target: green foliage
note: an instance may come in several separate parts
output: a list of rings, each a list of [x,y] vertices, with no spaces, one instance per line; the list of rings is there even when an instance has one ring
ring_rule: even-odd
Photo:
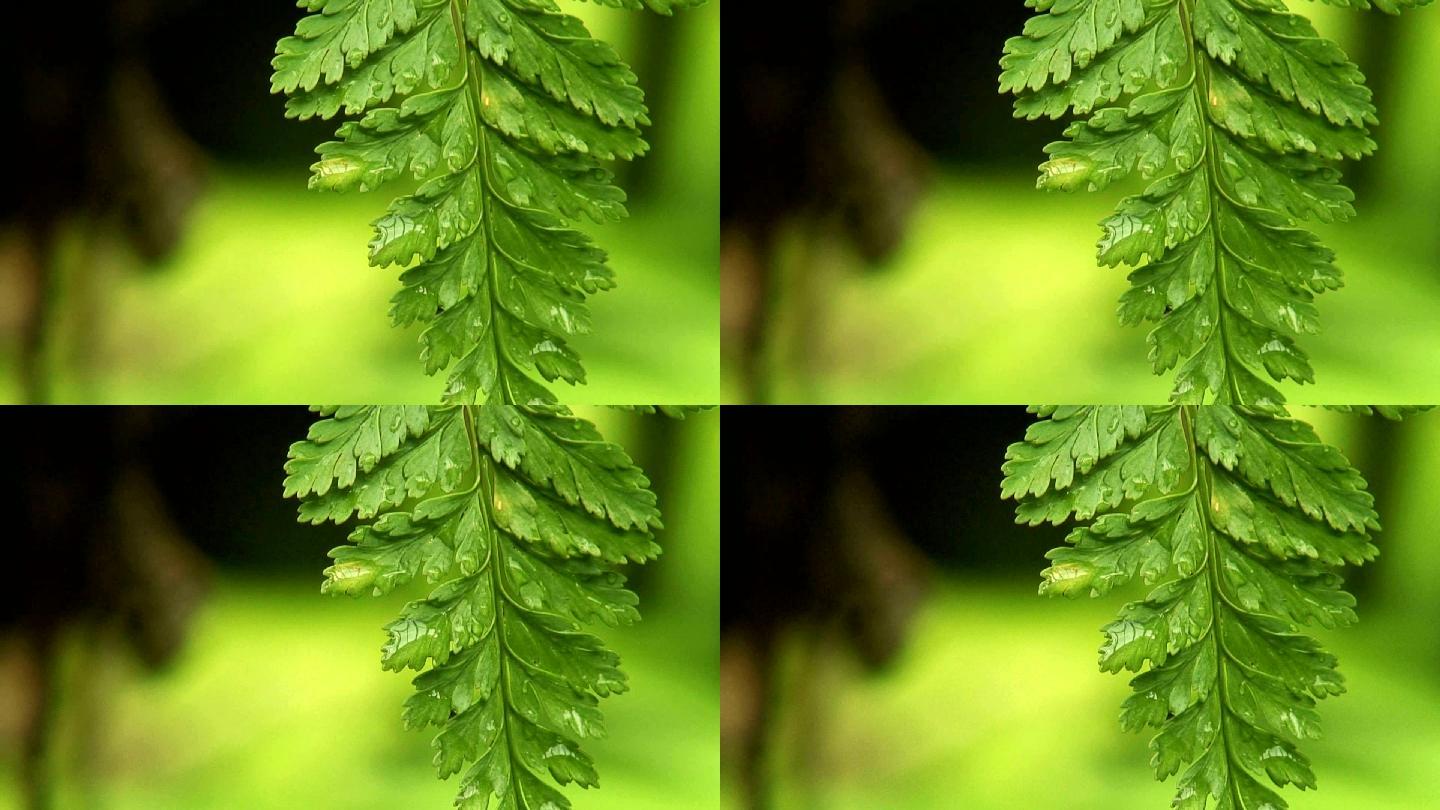
[[[1286,412],[1276,381],[1314,382],[1314,372],[1296,339],[1319,330],[1315,296],[1342,285],[1333,255],[1301,223],[1342,221],[1354,215],[1353,194],[1341,182],[1340,163],[1371,153],[1376,113],[1362,74],[1340,49],[1278,0],[1028,0],[1039,13],[1006,46],[1000,87],[1017,95],[1016,114],[1032,118],[1078,114],[1041,168],[1040,188],[1098,190],[1135,175],[1149,183],[1102,223],[1099,262],[1134,267],[1118,313],[1124,324],[1151,322],[1150,359],[1157,374],[1177,369],[1170,407],[1107,406],[1036,409],[1041,418],[1007,454],[1002,494],[1019,500],[1018,520],[1028,523],[1080,521],[1045,571],[1040,593],[1100,596],[1137,581],[1150,590],[1104,629],[1100,669],[1136,672],[1121,718],[1126,729],[1155,728],[1152,763],[1160,779],[1180,774],[1174,808],[1286,808],[1270,785],[1314,788],[1316,779],[1298,744],[1319,734],[1316,700],[1344,691],[1335,660],[1300,629],[1352,624],[1354,599],[1342,589],[1341,568],[1374,558],[1369,534],[1380,526],[1364,481],[1342,455]],[[1336,409],[1400,419],[1422,407],[1339,405]],[[1334,4],[1393,12],[1427,2],[1335,0]]]
[[[1391,14],[1398,14],[1404,10],[1430,5],[1434,0],[1319,0],[1325,4],[1355,9],[1368,10],[1372,8]]]
[[[613,407],[622,410],[647,414],[654,414],[659,413],[674,419],[683,419],[692,414],[712,409],[716,406],[688,406],[666,405],[618,405]]]
[[[1064,546],[1050,551],[1041,594],[1101,596],[1136,581],[1149,590],[1143,599],[1128,603],[1105,629],[1099,663],[1104,672],[1136,672],[1120,718],[1125,729],[1158,728],[1150,744],[1158,779],[1180,774],[1174,807],[1193,810],[1287,807],[1272,785],[1315,788],[1315,777],[1299,745],[1320,735],[1315,701],[1344,691],[1336,660],[1301,630],[1304,626],[1341,627],[1355,622],[1354,599],[1342,589],[1340,570],[1376,556],[1369,534],[1380,527],[1364,480],[1339,451],[1322,443],[1308,424],[1242,405],[1172,405],[1163,407],[1104,406],[1035,408],[1040,418],[1008,452],[1002,494],[1019,500],[1018,520],[1028,523],[1077,521]]]
[[[312,189],[369,191],[407,178],[416,185],[375,222],[370,264],[405,267],[390,313],[396,326],[422,323],[422,359],[429,374],[450,369],[443,407],[365,406],[327,409],[287,462],[286,495],[301,498],[301,520],[358,524],[326,573],[325,592],[385,594],[422,576],[434,589],[389,625],[381,663],[387,670],[418,670],[404,716],[407,727],[438,726],[434,762],[442,779],[464,770],[456,805],[477,810],[550,810],[571,806],[556,785],[596,786],[596,769],[580,744],[603,733],[598,699],[627,688],[617,657],[583,627],[637,621],[636,597],[625,589],[619,565],[654,559],[660,518],[647,479],[620,447],[604,441],[593,426],[571,415],[536,378],[580,384],[586,375],[566,339],[590,330],[586,296],[615,286],[605,255],[573,224],[582,217],[600,223],[624,216],[624,198],[603,162],[636,158],[647,149],[639,129],[650,121],[636,78],[617,54],[549,0],[299,0],[311,13],[278,46],[271,89],[288,94],[287,114],[300,118],[350,115],[313,167]],[[598,4],[667,14],[704,0],[595,0]],[[634,405],[637,410],[682,416],[694,408]]]
[[[402,289],[392,298],[391,319],[398,326],[422,323],[422,360],[429,375],[449,368],[446,401],[502,401],[502,392],[538,375],[548,382],[584,383],[585,371],[567,339],[590,331],[587,296],[616,285],[604,252],[573,225],[582,217],[600,224],[624,216],[625,194],[612,183],[605,161],[636,158],[648,149],[639,129],[650,121],[637,78],[609,45],[591,37],[582,22],[547,0],[299,0],[311,13],[277,47],[271,91],[288,94],[287,114],[297,118],[353,116],[338,129],[337,140],[320,145],[310,184],[315,190],[366,191],[409,178],[418,188],[396,199],[374,225],[370,264],[402,267]],[[697,5],[704,0],[597,0],[600,5],[665,12]]]
[[[517,810],[570,807],[553,784],[597,785],[596,769],[580,744],[604,734],[598,700],[627,688],[618,657],[582,628],[597,623],[613,626],[637,621],[636,596],[624,588],[621,564],[655,559],[660,516],[648,481],[621,448],[604,441],[595,428],[558,405],[533,402],[523,405],[326,407],[304,441],[291,446],[285,495],[302,499],[301,520],[357,523],[346,545],[333,550],[323,589],[330,594],[382,595],[421,577],[434,588],[427,598],[409,603],[391,625],[381,653],[384,669],[419,671],[403,715],[408,728],[436,727],[434,763],[442,779],[464,770],[456,805],[463,808],[497,808]]]
[[[1333,255],[1301,223],[1343,221],[1354,215],[1352,192],[1341,183],[1340,163],[1373,152],[1370,129],[1378,120],[1364,77],[1337,44],[1318,36],[1310,22],[1277,0],[1027,0],[1039,12],[1005,48],[999,85],[1017,96],[1015,114],[1029,118],[1080,115],[1065,131],[1066,139],[1048,146],[1038,186],[1048,190],[1100,189],[1133,175],[1149,182],[1142,193],[1125,198],[1102,226],[1098,261],[1107,266],[1129,265],[1132,286],[1122,297],[1118,314],[1124,324],[1156,323],[1148,338],[1155,373],[1177,369],[1173,397],[1179,403],[1221,402],[1278,415],[1285,413],[1275,381],[1313,382],[1313,369],[1296,340],[1319,330],[1316,296],[1343,283]],[[1390,12],[1427,3],[1404,0],[1375,0],[1372,6]],[[1369,9],[1370,0],[1332,0],[1333,4]]]
[[[1329,409],[1341,412],[1368,415],[1377,415],[1393,421],[1399,421],[1408,416],[1433,409],[1436,406],[1380,406],[1339,405],[1335,406],[1324,406]]]

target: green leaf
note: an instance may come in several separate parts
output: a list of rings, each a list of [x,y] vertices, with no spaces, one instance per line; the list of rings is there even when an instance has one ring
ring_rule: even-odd
[[[422,436],[431,430],[430,413],[427,408],[416,406],[381,406],[377,407],[349,407],[316,409],[327,417],[311,426],[307,440],[291,446],[285,486],[286,497],[302,497],[310,495],[325,495],[334,485],[343,490],[352,486],[358,475],[367,475],[383,460],[399,452],[411,437]]]
[[[1058,524],[1073,516],[1084,520],[1127,499],[1139,497],[1157,481],[1171,481],[1183,466],[1186,446],[1174,420],[1151,420],[1150,409],[1132,405],[1036,408],[1044,419],[1027,431],[1027,441],[1009,447],[1001,496],[1024,499],[1019,511],[1022,521],[1033,525],[1048,521]]]
[[[1097,252],[1101,265],[1132,267],[1118,315],[1126,325],[1153,324],[1148,340],[1154,373],[1176,372],[1172,400],[1182,404],[1225,403],[1280,415],[1285,401],[1276,382],[1313,383],[1314,374],[1300,341],[1320,328],[1315,296],[1342,285],[1335,258],[1302,223],[1344,221],[1354,215],[1352,192],[1341,183],[1340,163],[1370,154],[1376,146],[1369,133],[1378,120],[1364,77],[1337,44],[1318,35],[1308,19],[1268,0],[1030,0],[1038,13],[1005,45],[1000,90],[1016,95],[1016,115],[1028,118],[1081,114],[1065,131],[1065,139],[1047,146],[1038,186],[1050,190],[1099,190],[1135,174],[1150,182],[1141,193],[1127,197],[1103,224]],[[1372,5],[1389,12],[1425,3],[1378,0]],[[1368,0],[1336,3],[1369,9]]]
[[[305,18],[297,25],[296,36],[279,40],[270,91],[287,93],[287,116],[301,119],[334,117],[342,108],[346,114],[358,114],[371,107],[414,92],[442,87],[459,61],[458,47],[445,15],[447,0],[397,1],[393,6],[406,12],[404,17],[387,16],[383,11],[392,6],[388,0],[354,0],[338,2],[308,1],[299,6],[320,13]],[[374,38],[359,33],[375,27],[385,36]],[[347,49],[346,31],[354,31]]]
[[[1013,38],[1006,43],[1001,88],[1026,88],[1037,91],[1048,83],[1064,84],[1074,69],[1087,67],[1093,60],[1142,27],[1146,20],[1145,3],[1141,0],[1031,0],[1027,4],[1045,13],[1033,17],[1025,26],[1024,36]]]
[[[1232,68],[1253,86],[1265,87],[1285,101],[1296,101],[1306,112],[1319,114],[1335,125],[1374,125],[1377,121],[1370,93],[1359,70],[1336,43],[1317,37],[1307,19],[1279,10],[1239,3],[1234,0],[1214,0],[1195,5],[1194,32],[1210,57]]]
[[[1049,82],[1035,88],[1032,75],[1043,68],[1043,63],[1027,50],[1024,39],[1008,41],[1002,63],[1001,91],[1017,93],[1016,115],[1030,119],[1041,117],[1058,118],[1070,109],[1083,114],[1154,84],[1166,86],[1173,82],[1185,61],[1186,46],[1176,6],[1149,6],[1144,23],[1128,37],[1082,66],[1073,69],[1064,83]]]
[[[514,479],[531,492],[557,498],[570,507],[579,507],[592,517],[609,522],[619,529],[645,531],[661,527],[654,496],[646,488],[649,482],[619,446],[603,442],[595,427],[561,409],[505,405],[488,407],[476,412],[473,429],[482,449],[488,451],[497,462],[519,473]]]
[[[1361,531],[1379,529],[1372,498],[1364,489],[1364,481],[1338,450],[1322,443],[1311,427],[1299,420],[1247,413],[1227,406],[1215,406],[1196,411],[1193,428],[1195,439],[1216,466],[1241,477],[1252,489],[1267,489],[1287,507],[1296,507],[1312,518],[1326,522],[1338,531]]]
[[[1145,430],[1147,421],[1145,408],[1138,406],[1032,407],[1032,411],[1046,418],[1033,424],[1027,432],[1025,443],[1011,446],[1005,467],[1006,478],[1002,485],[1005,497],[1014,497],[1018,494],[1044,495],[1053,483],[1058,490],[1069,487],[1077,472],[1088,473],[1096,463],[1113,455],[1128,438],[1138,437]]]
[[[1430,5],[1434,0],[1321,0],[1319,1],[1330,5],[1363,10],[1377,9],[1389,14],[1398,14],[1402,11]]]
[[[312,426],[308,440],[291,446],[285,485],[287,496],[302,497],[301,518],[312,523],[343,522],[355,515],[365,520],[433,490],[453,492],[463,484],[461,472],[470,451],[465,438],[465,427],[456,409],[417,409],[362,406],[342,408]],[[391,438],[401,429],[408,431],[407,438],[392,445],[371,441],[368,431],[391,427]]]
[[[622,410],[646,414],[662,414],[673,419],[682,420],[690,415],[714,409],[714,405],[694,406],[664,405],[616,405],[611,407]]]
[[[648,9],[657,13],[668,15],[677,9],[683,9],[696,8],[704,4],[707,0],[589,0],[597,5],[634,10]],[[1418,0],[1418,2],[1426,2],[1429,0]]]
[[[1408,416],[1434,409],[1434,406],[1360,406],[1331,405],[1323,407],[1334,411],[1367,415],[1377,415],[1392,421],[1400,421]]]
[[[533,397],[521,405],[501,404],[412,408],[374,406],[325,409],[307,439],[291,447],[286,494],[301,499],[302,520],[358,521],[348,544],[334,549],[323,590],[338,594],[385,593],[421,577],[433,586],[428,597],[410,602],[387,628],[380,662],[388,671],[415,670],[415,693],[405,702],[404,723],[409,728],[437,727],[434,763],[441,778],[462,772],[456,805],[538,810],[571,806],[556,786],[597,784],[596,768],[580,744],[604,734],[599,699],[627,689],[617,656],[585,627],[626,625],[639,619],[636,596],[626,589],[621,564],[651,560],[660,553],[652,535],[661,524],[648,481],[624,451],[562,407]]]
[[[289,94],[286,113],[297,118],[359,116],[340,125],[336,140],[320,145],[310,184],[317,191],[370,191],[405,178],[416,184],[415,192],[396,198],[375,224],[368,257],[372,266],[400,266],[401,290],[392,298],[391,319],[397,327],[421,323],[421,359],[428,374],[448,371],[445,399],[456,404],[507,398],[503,391],[533,384],[534,378],[583,384],[585,373],[569,339],[590,332],[589,296],[616,286],[604,252],[575,226],[582,217],[601,224],[625,216],[625,194],[613,184],[607,161],[635,159],[648,149],[639,131],[650,119],[635,76],[610,45],[592,37],[578,18],[563,13],[549,0],[300,0],[300,6],[312,12],[277,47],[271,91]],[[700,5],[699,0],[602,0],[601,5],[662,13]]]
[[[1336,660],[1302,630],[1307,626],[1340,627],[1355,623],[1354,599],[1342,589],[1341,568],[1374,558],[1368,534],[1380,528],[1364,481],[1338,450],[1321,442],[1308,425],[1272,411],[1212,404],[1140,409],[1124,430],[1099,431],[1100,443],[1088,439],[1087,424],[1112,425],[1129,410],[1112,406],[1036,409],[1041,418],[1007,454],[1005,496],[1019,499],[1018,521],[1074,517],[1085,522],[1046,556],[1055,563],[1044,571],[1041,594],[1101,596],[1137,579],[1150,588],[1144,598],[1125,605],[1117,619],[1104,627],[1099,665],[1106,672],[1135,672],[1120,718],[1125,729],[1154,728],[1152,764],[1160,780],[1179,775],[1174,808],[1287,807],[1285,800],[1267,785],[1314,788],[1316,778],[1298,745],[1320,735],[1315,701],[1344,691]],[[1115,465],[1128,469],[1117,480]],[[1173,442],[1178,452],[1160,451]]]

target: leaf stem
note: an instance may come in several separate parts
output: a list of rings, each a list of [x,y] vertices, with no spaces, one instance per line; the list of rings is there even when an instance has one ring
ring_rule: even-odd
[[[485,97],[483,87],[483,65],[471,48],[465,32],[465,20],[469,0],[450,0],[450,13],[457,41],[457,47],[465,66],[465,82],[476,140],[475,162],[480,184],[480,224],[485,242],[486,282],[489,288],[489,328],[495,359],[495,388],[481,393],[489,400],[513,405],[513,395],[503,368],[506,362],[500,337],[501,319],[496,259],[497,245],[494,234],[489,198],[493,192],[488,169],[490,163],[487,126],[481,114]],[[448,390],[445,395],[448,400],[455,394]]]
[[[1214,265],[1213,281],[1217,300],[1216,323],[1224,359],[1222,370],[1224,376],[1223,387],[1228,390],[1228,401],[1243,405],[1237,382],[1230,370],[1231,348],[1225,324],[1225,310],[1231,308],[1226,297],[1225,264],[1224,256],[1227,249],[1219,231],[1218,213],[1224,191],[1220,186],[1214,123],[1207,106],[1213,91],[1208,59],[1197,44],[1193,22],[1193,0],[1177,0],[1179,20],[1192,69],[1191,83],[1198,121],[1204,137],[1204,170],[1208,192],[1207,226],[1210,232]],[[1213,392],[1219,402],[1226,402],[1226,390]]]
[[[1210,468],[1200,451],[1194,433],[1194,406],[1181,406],[1179,416],[1195,473],[1197,506],[1202,517],[1206,541],[1205,566],[1211,605],[1210,624],[1217,676],[1215,698],[1219,703],[1219,732],[1227,762],[1227,783],[1236,807],[1244,807],[1244,802],[1238,792],[1238,784],[1230,772],[1239,766],[1230,741],[1228,727],[1228,679],[1226,669],[1227,650],[1224,644],[1220,613],[1228,604],[1223,592],[1219,574],[1219,542],[1210,517],[1211,501],[1214,496]]]
[[[478,496],[484,519],[481,524],[487,535],[486,566],[491,582],[491,596],[498,666],[499,697],[502,701],[502,729],[510,761],[509,774],[511,788],[517,807],[524,807],[524,800],[515,773],[515,764],[523,762],[515,746],[514,736],[511,730],[511,686],[506,660],[508,648],[504,633],[504,587],[501,577],[503,562],[502,540],[496,527],[493,515],[494,472],[491,459],[480,451],[477,431],[475,427],[475,409],[484,406],[467,404],[463,409],[467,437],[477,473]]]

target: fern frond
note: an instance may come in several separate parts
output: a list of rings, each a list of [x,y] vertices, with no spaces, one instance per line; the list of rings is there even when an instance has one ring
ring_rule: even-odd
[[[1100,264],[1134,267],[1118,313],[1124,324],[1157,323],[1149,334],[1150,358],[1157,375],[1177,368],[1173,397],[1179,403],[1219,402],[1282,415],[1284,399],[1274,382],[1313,383],[1313,369],[1297,340],[1320,329],[1315,297],[1343,284],[1333,255],[1302,223],[1343,221],[1354,215],[1352,192],[1341,183],[1340,163],[1372,153],[1376,112],[1363,76],[1338,45],[1319,36],[1309,21],[1275,0],[1028,0],[1039,13],[1006,46],[999,86],[1016,96],[1016,115],[1031,118],[1082,115],[1065,130],[1066,139],[1048,146],[1038,186],[1046,190],[1100,189],[1133,175],[1150,182],[1142,193],[1126,198],[1104,223],[1098,250]],[[1390,13],[1426,2],[1375,0],[1374,6]],[[1336,4],[1369,9],[1370,0],[1336,0]]]
[[[456,806],[521,810],[571,807],[557,785],[595,786],[597,770],[581,744],[604,734],[598,700],[627,688],[618,657],[584,627],[597,623],[613,626],[637,621],[636,596],[626,589],[621,564],[652,560],[660,552],[653,535],[661,520],[647,479],[624,452],[562,406],[536,401],[525,404],[424,407],[365,406],[323,409],[306,440],[291,446],[285,495],[302,499],[301,518],[310,521],[357,522],[348,544],[332,551],[324,589],[327,593],[382,595],[421,577],[434,588],[427,598],[409,603],[388,628],[381,661],[385,669],[418,671],[403,717],[408,728],[436,727],[434,763],[442,779],[463,771]]]
[[[1299,745],[1320,735],[1316,701],[1344,691],[1336,660],[1301,629],[1308,626],[1341,627],[1355,622],[1354,599],[1342,589],[1341,570],[1376,556],[1369,534],[1380,527],[1365,482],[1337,449],[1324,444],[1304,422],[1258,409],[1223,405],[1173,405],[1147,408],[1108,406],[1033,409],[1042,417],[1007,454],[1003,494],[1019,500],[1019,521],[1080,521],[1063,547],[1049,551],[1041,594],[1101,596],[1134,581],[1150,588],[1146,598],[1124,605],[1118,618],[1104,628],[1099,663],[1104,672],[1136,672],[1120,719],[1125,729],[1158,728],[1150,746],[1158,779],[1180,774],[1174,808],[1286,808],[1275,787],[1314,788],[1316,779]]]
[[[648,148],[639,131],[650,119],[634,74],[609,45],[590,36],[583,23],[548,0],[299,0],[312,14],[299,21],[295,35],[278,42],[271,91],[287,93],[287,114],[296,118],[359,116],[340,125],[336,140],[321,145],[310,183],[312,189],[369,191],[405,177],[419,184],[413,193],[397,198],[375,225],[368,260],[375,266],[400,266],[402,288],[391,301],[394,325],[422,324],[422,360],[429,375],[449,369],[446,401],[485,401],[523,377],[583,384],[585,371],[567,340],[590,330],[587,296],[616,286],[605,253],[574,225],[583,218],[602,224],[625,216],[625,194],[613,184],[605,162],[641,156]],[[700,0],[599,0],[600,5],[663,12],[699,5]]]

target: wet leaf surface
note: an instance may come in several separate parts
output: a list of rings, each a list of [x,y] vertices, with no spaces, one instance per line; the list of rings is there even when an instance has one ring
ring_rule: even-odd
[[[1355,623],[1354,598],[1342,589],[1341,570],[1371,560],[1377,552],[1368,535],[1380,526],[1364,480],[1339,450],[1323,443],[1307,423],[1259,410],[1219,405],[1137,408],[1121,406],[1035,408],[1041,419],[1007,453],[1003,494],[1019,500],[1018,519],[1026,523],[1080,521],[1063,546],[1046,554],[1054,564],[1044,572],[1041,594],[1097,597],[1138,580],[1150,589],[1144,599],[1127,604],[1105,628],[1099,663],[1104,672],[1135,672],[1121,718],[1126,730],[1155,728],[1152,765],[1161,780],[1179,774],[1175,806],[1195,808],[1287,807],[1280,795],[1262,783],[1315,788],[1315,777],[1299,745],[1320,735],[1316,701],[1345,691],[1336,660],[1302,629],[1344,627]]]

